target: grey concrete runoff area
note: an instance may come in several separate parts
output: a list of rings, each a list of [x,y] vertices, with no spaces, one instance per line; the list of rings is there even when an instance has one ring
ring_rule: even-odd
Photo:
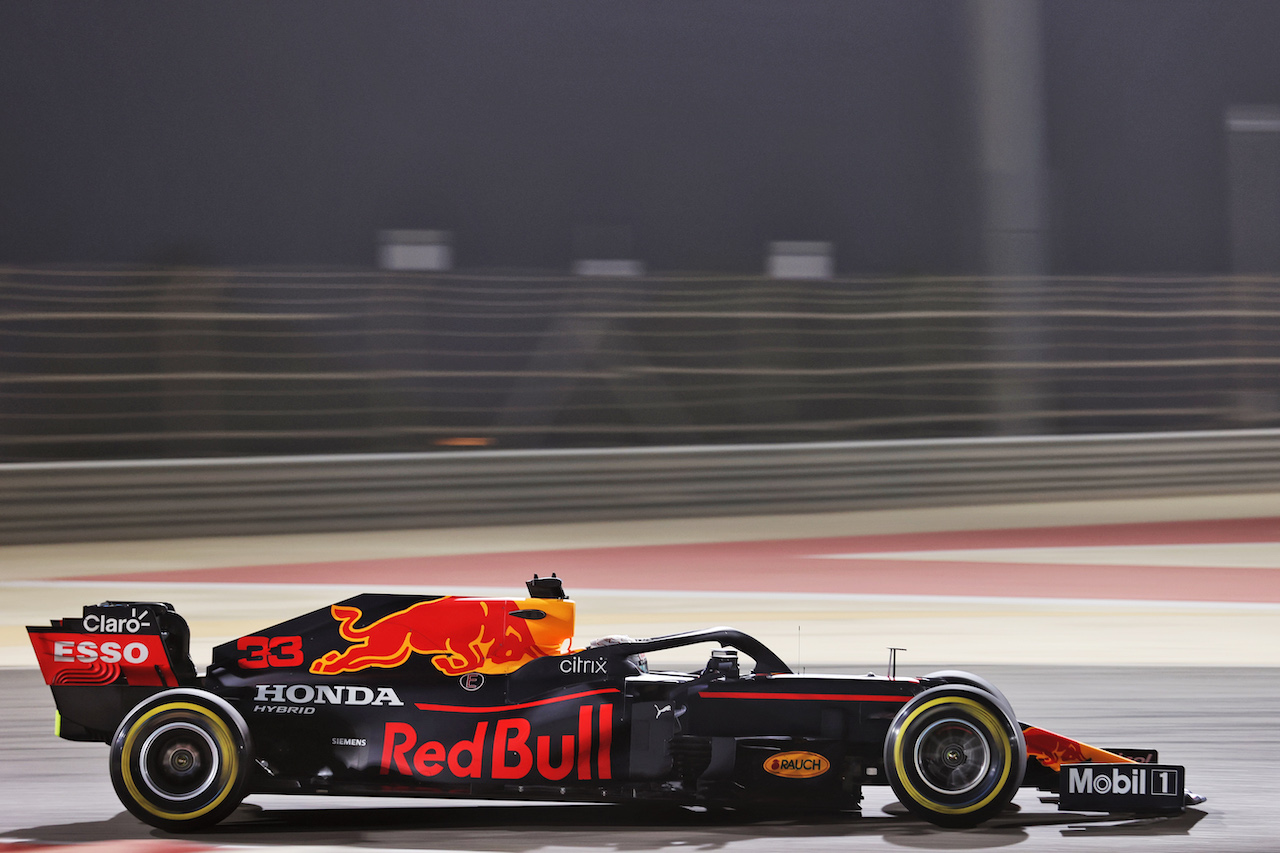
[[[251,797],[231,819],[211,831],[181,839],[201,844],[313,851],[320,848],[531,853],[685,850],[776,851],[781,844],[794,851],[879,850],[889,849],[970,850],[1012,847],[1038,851],[1275,851],[1280,832],[1273,767],[1280,754],[1280,671],[1267,668],[1123,668],[994,666],[977,669],[1005,692],[1023,720],[1105,745],[1157,748],[1163,761],[1186,765],[1188,787],[1210,799],[1178,817],[1135,819],[1057,811],[1029,790],[1019,793],[1011,810],[973,830],[942,830],[902,814],[887,789],[868,789],[861,814],[805,816],[677,809],[443,801],[267,796]],[[173,838],[134,819],[119,805],[108,778],[105,745],[63,742],[52,735],[52,702],[36,670],[4,669],[0,671],[0,743],[0,842],[59,844]]]

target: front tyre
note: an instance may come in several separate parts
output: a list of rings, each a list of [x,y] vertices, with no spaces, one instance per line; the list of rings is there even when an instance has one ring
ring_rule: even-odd
[[[247,726],[238,712],[222,699],[205,691],[182,689],[160,693],[137,706],[121,724],[113,738],[109,760],[112,783],[123,805],[134,815],[152,825],[175,833],[210,827],[231,813],[245,796],[248,782],[251,747]]]
[[[963,684],[984,691],[994,697],[1011,720],[1017,720],[1011,704],[1002,692],[992,683],[983,677],[961,670],[943,670],[929,673],[923,677],[927,679],[934,679],[946,682],[950,684]]]
[[[1022,781],[1026,765],[1026,749],[1020,727],[997,698],[976,687],[958,684],[935,687],[916,696],[897,713],[885,741],[884,761],[891,788],[905,807],[915,815],[943,827],[973,827],[999,812],[1010,802]]]

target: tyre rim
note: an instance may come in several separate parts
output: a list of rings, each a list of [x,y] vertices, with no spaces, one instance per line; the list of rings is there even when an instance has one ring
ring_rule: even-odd
[[[983,732],[967,721],[949,718],[930,724],[917,739],[914,754],[915,768],[921,780],[936,792],[947,795],[960,795],[973,790],[982,783],[991,767],[991,749]]]
[[[139,765],[142,777],[148,789],[166,800],[183,801],[194,799],[209,789],[217,777],[220,765],[217,748],[212,737],[202,729],[185,723],[170,723],[160,727],[146,738],[139,752]]]

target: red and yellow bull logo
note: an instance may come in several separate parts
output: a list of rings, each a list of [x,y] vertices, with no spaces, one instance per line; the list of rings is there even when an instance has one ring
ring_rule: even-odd
[[[1051,770],[1058,771],[1063,764],[1073,764],[1086,762],[1103,764],[1122,763],[1133,763],[1131,759],[1057,734],[1034,726],[1024,728],[1023,733],[1028,756],[1036,759]]]
[[[612,704],[603,704],[598,707],[598,729],[593,723],[594,706],[579,707],[577,734],[534,735],[530,720],[519,717],[477,722],[473,735],[449,744],[436,740],[420,740],[419,732],[410,723],[390,722],[385,723],[380,773],[434,780],[442,775],[456,779],[483,779],[560,781],[572,776],[575,780],[611,779]]]
[[[363,613],[359,607],[333,604],[330,612],[339,623],[339,634],[352,645],[345,649],[328,652],[311,663],[310,672],[322,675],[334,675],[372,668],[396,668],[416,654],[433,656],[433,665],[448,676],[477,672],[489,674],[508,673],[534,658],[566,653],[573,632],[574,604],[570,600],[528,599],[519,601],[453,597],[422,601],[361,626]],[[536,610],[546,614],[542,618],[532,619],[511,616],[511,612]]]

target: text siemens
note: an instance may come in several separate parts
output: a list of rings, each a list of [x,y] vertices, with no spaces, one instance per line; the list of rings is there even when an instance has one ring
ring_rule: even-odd
[[[433,740],[419,741],[419,733],[410,723],[390,722],[385,725],[380,773],[432,778],[445,772],[457,779],[519,780],[529,778],[554,782],[563,780],[576,770],[576,780],[611,779],[612,704],[601,704],[598,727],[593,723],[594,707],[585,705],[579,709],[577,734],[533,735],[530,722],[522,718],[500,719],[493,723],[491,733],[489,720],[478,722],[472,737],[449,745]]]

